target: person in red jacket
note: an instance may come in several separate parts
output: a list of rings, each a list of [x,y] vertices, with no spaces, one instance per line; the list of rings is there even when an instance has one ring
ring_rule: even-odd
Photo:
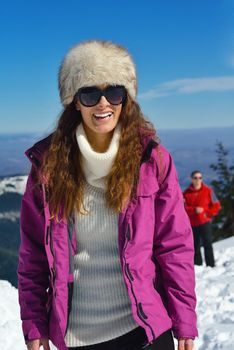
[[[185,205],[185,208],[190,219],[191,225],[193,230],[195,251],[194,258],[194,263],[197,265],[202,265],[202,259],[200,247],[201,241],[204,247],[205,259],[206,265],[213,267],[215,266],[214,256],[212,244],[212,238],[211,221],[213,216],[217,215],[221,207],[220,203],[216,196],[214,192],[210,187],[203,183],[202,176],[202,172],[196,170],[191,173],[191,183],[187,189],[183,192]]]

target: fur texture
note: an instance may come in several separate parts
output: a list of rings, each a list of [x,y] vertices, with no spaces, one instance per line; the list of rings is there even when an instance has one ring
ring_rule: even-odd
[[[61,101],[63,103],[64,107],[71,103],[77,90],[82,87],[104,84],[121,85],[125,86],[130,96],[135,99],[137,91],[136,69],[132,58],[128,51],[123,47],[108,41],[90,40],[79,44],[70,49],[61,64],[59,71],[59,86]]]

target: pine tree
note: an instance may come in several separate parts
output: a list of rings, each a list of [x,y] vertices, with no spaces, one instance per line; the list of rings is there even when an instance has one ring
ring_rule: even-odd
[[[214,217],[213,224],[214,240],[218,240],[220,239],[229,237],[234,235],[234,163],[229,167],[228,160],[228,156],[229,152],[223,146],[222,142],[216,142],[217,147],[216,151],[218,160],[216,164],[211,164],[210,167],[212,169],[216,172],[217,176],[216,180],[210,181],[215,193],[219,199],[221,203],[222,208],[218,216]]]

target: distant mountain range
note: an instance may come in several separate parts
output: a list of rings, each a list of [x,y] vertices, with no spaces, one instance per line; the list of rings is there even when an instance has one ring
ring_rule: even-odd
[[[217,176],[209,167],[211,163],[216,162],[217,159],[215,151],[216,147],[216,142],[222,142],[224,146],[229,152],[229,156],[230,166],[234,159],[234,125],[233,127],[192,129],[176,130],[162,130],[158,132],[161,139],[162,144],[164,144],[171,153],[175,162],[180,182],[182,188],[186,187],[190,181],[190,173],[194,170],[199,170],[203,172],[204,176],[204,181],[208,183]]]
[[[19,230],[19,221],[21,200],[26,184],[27,176],[14,176],[16,177],[2,178],[0,181],[0,233],[1,237],[0,250],[0,279],[6,279],[10,281],[14,286],[17,286],[17,280],[16,271],[18,260],[18,251],[20,239]]]
[[[46,136],[45,134],[44,136],[40,133],[32,133],[24,134],[0,134],[0,176],[10,176],[18,174],[27,174],[29,170],[29,162],[24,153],[26,149],[30,147],[36,142]]]
[[[17,281],[16,270],[18,259],[18,250],[20,238],[19,233],[19,215],[22,195],[24,191],[30,166],[30,162],[24,154],[25,150],[30,147],[37,141],[45,136],[38,134],[22,134],[18,135],[0,135],[0,233],[1,237],[0,250],[0,279],[7,279],[15,286],[17,286]],[[209,168],[210,164],[216,161],[215,146],[216,141],[221,141],[230,153],[230,161],[234,161],[234,127],[230,128],[216,128],[188,130],[162,130],[158,132],[161,142],[171,153],[176,165],[181,187],[184,189],[190,182],[189,176],[192,170],[199,169],[204,173],[204,179],[208,184],[215,176],[214,172]]]
[[[216,175],[209,169],[209,165],[216,160],[215,149],[215,145],[216,141],[221,141],[226,148],[230,151],[230,158],[234,160],[234,127],[192,129],[178,130],[157,130],[162,143],[171,153],[175,162],[182,187],[187,185],[189,181],[189,175],[193,169],[200,169],[204,174],[205,181],[209,182]],[[16,175],[23,175],[28,173],[30,168],[30,162],[24,154],[25,150],[33,145],[37,141],[46,136],[39,133],[33,133],[29,134],[0,134],[0,177]]]

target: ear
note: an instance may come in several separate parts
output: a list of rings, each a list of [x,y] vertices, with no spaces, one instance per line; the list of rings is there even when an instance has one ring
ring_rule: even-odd
[[[80,104],[78,100],[77,100],[75,105],[77,110],[79,111],[80,109]]]

